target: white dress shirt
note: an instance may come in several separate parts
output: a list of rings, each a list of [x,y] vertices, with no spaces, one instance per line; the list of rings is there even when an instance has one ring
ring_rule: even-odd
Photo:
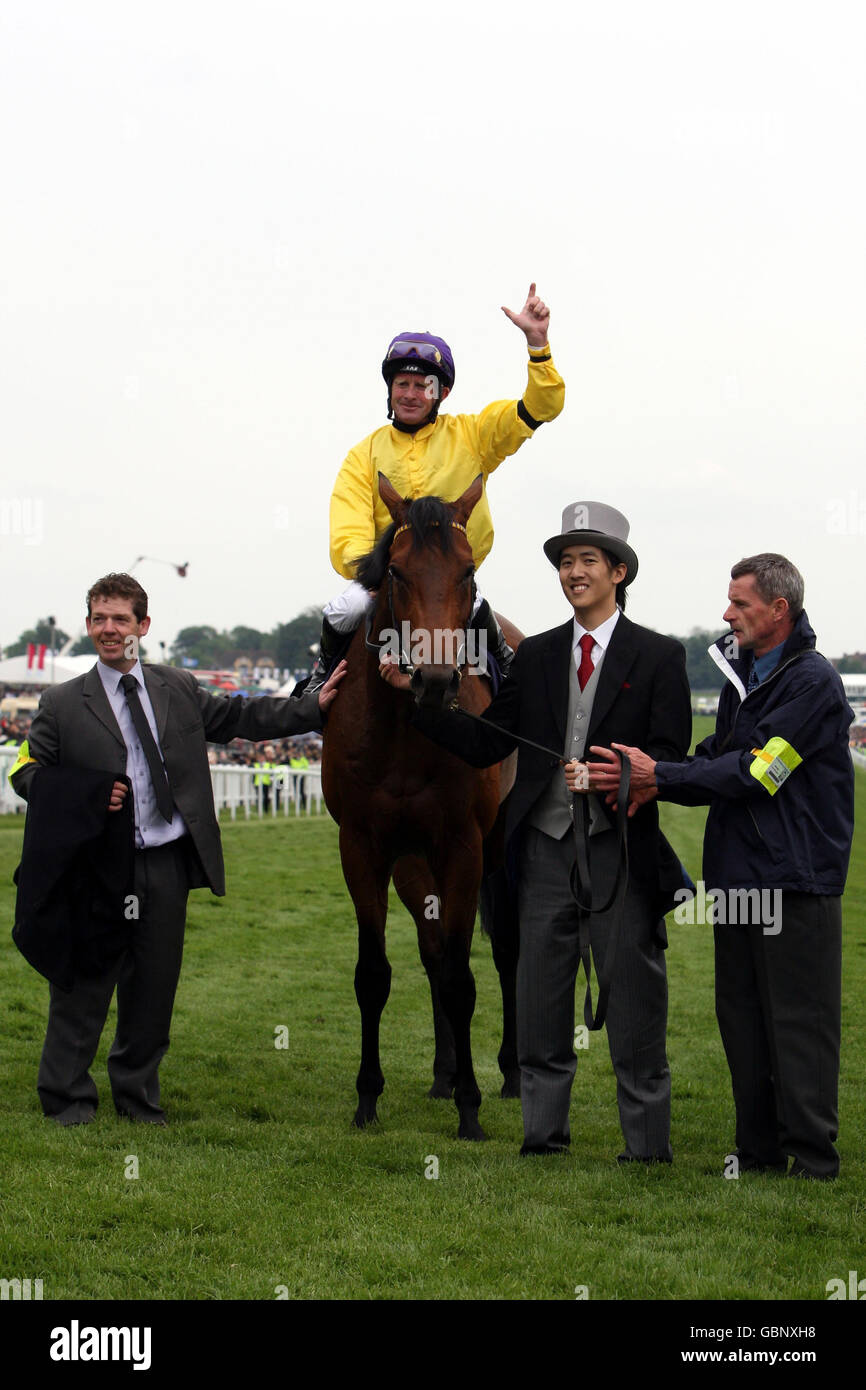
[[[128,751],[127,774],[132,784],[136,847],[140,849],[157,847],[179,838],[187,833],[185,821],[175,806],[172,822],[166,822],[158,810],[149,766],[131,715],[125,693],[121,685],[122,673],[98,660],[97,671]],[[141,663],[137,660],[129,673],[135,677],[138,687],[139,700],[161,758],[162,754],[154,711],[145,685]]]
[[[591,632],[594,639],[594,645],[590,653],[590,657],[594,667],[598,666],[610,642],[614,628],[620,615],[620,609],[617,607],[612,615]],[[573,654],[577,669],[579,670],[582,657],[582,650],[579,644],[581,639],[588,631],[574,618]]]

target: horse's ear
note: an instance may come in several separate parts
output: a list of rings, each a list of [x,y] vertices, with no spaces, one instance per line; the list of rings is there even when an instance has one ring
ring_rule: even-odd
[[[387,477],[380,471],[378,475],[378,481],[379,495],[387,507],[394,521],[401,523],[404,518],[406,510],[406,504],[394,488]]]
[[[465,491],[454,503],[456,518],[461,524],[465,524],[483,492],[483,475],[479,474]]]

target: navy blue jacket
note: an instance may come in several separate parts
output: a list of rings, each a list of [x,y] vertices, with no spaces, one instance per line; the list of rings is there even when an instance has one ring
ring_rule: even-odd
[[[720,698],[716,732],[698,746],[693,756],[681,763],[658,762],[655,770],[659,799],[687,805],[711,804],[705,831],[703,874],[707,889],[766,888],[835,896],[844,892],[854,821],[854,773],[848,745],[848,729],[853,717],[838,673],[815,649],[815,634],[804,611],[796,622],[773,673],[751,693],[745,694],[752,653],[734,657],[726,653],[733,640],[730,634],[719,639],[709,651],[728,679]]]

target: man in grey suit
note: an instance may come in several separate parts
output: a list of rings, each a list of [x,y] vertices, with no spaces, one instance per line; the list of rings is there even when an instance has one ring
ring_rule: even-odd
[[[259,741],[319,728],[345,671],[345,662],[319,692],[298,700],[217,696],[206,692],[189,672],[166,666],[141,666],[137,648],[150,627],[145,590],[127,574],[110,574],[94,583],[87,596],[87,630],[99,658],[92,671],[44,692],[12,784],[24,799],[38,798],[40,767],[50,766],[115,774],[107,812],[120,812],[131,786],[135,842],[132,893],[138,910],[121,955],[99,973],[76,973],[71,993],[51,984],[48,1025],[37,1085],[44,1113],[64,1126],[92,1121],[99,1101],[90,1071],[115,987],[117,991],[117,1030],[108,1058],[109,1079],[117,1113],[137,1121],[165,1125],[157,1067],[168,1048],[171,1015],[181,964],[187,899],[191,887],[209,886],[220,897],[225,893],[224,867],[207,757],[207,742],[225,743],[236,737]]]

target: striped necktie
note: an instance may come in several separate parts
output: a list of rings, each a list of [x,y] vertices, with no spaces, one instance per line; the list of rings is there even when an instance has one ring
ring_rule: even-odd
[[[159,812],[166,822],[171,823],[174,814],[173,801],[166,771],[159,750],[140,702],[136,678],[130,672],[121,677],[121,682],[135,729],[139,737],[148,765]]]

